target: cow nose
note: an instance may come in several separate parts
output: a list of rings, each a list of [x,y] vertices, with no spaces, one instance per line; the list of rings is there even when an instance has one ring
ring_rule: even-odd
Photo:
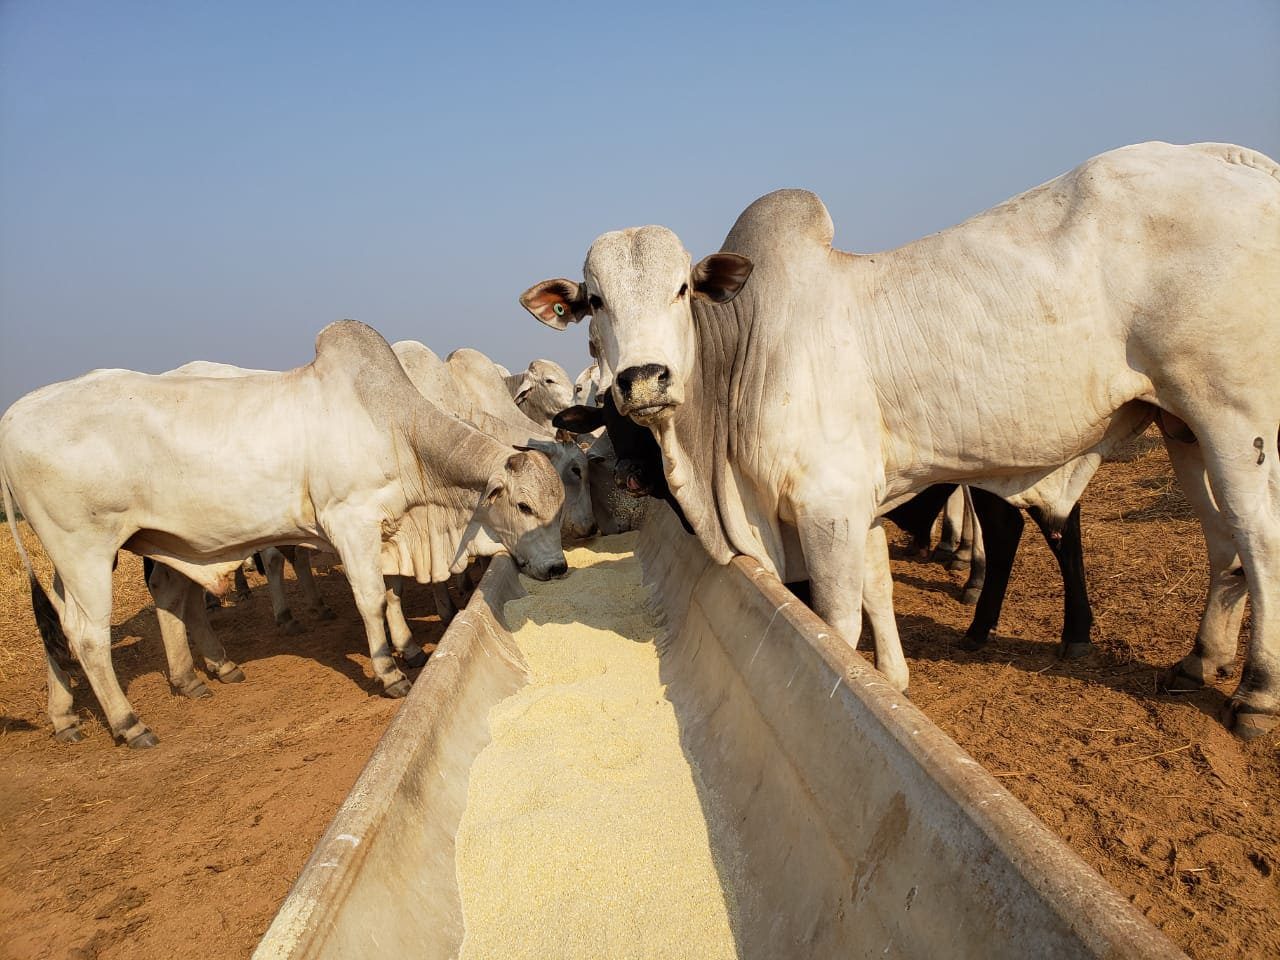
[[[620,372],[616,377],[620,389],[624,395],[629,395],[634,384],[649,380],[655,381],[660,388],[665,390],[670,383],[670,373],[669,368],[663,365],[651,363],[639,366],[632,366]]]
[[[568,570],[567,562],[562,560],[553,564],[547,569],[550,576],[558,578],[566,575]]]

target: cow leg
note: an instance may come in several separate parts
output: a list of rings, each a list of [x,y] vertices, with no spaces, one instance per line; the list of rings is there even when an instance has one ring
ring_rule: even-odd
[[[964,494],[958,485],[948,497],[942,513],[941,538],[933,553],[933,558],[936,562],[948,564],[954,561],[961,547],[965,512]]]
[[[48,687],[48,713],[53,725],[55,738],[63,742],[74,743],[83,741],[85,737],[79,718],[74,709],[74,699],[68,675],[51,655],[45,650],[46,664],[46,676]]]
[[[185,622],[185,605],[187,600],[189,579],[163,564],[156,563],[146,583],[154,600],[169,671],[169,682],[173,690],[194,700],[211,696],[209,688],[196,674],[191,654]]]
[[[999,496],[978,488],[969,488],[977,523],[983,528],[985,553],[984,578],[971,624],[959,644],[963,650],[976,651],[987,643],[998,622],[1024,525],[1022,513]]]
[[[451,623],[457,612],[457,608],[450,593],[447,583],[439,582],[432,584],[433,593],[437,615],[443,625],[447,625]]]
[[[894,688],[905,694],[909,680],[909,670],[903,654],[893,607],[893,583],[890,569],[887,537],[883,525],[878,522],[869,529],[866,543],[863,589],[863,613],[872,631],[875,649],[876,667],[889,681]]]
[[[842,516],[797,515],[796,526],[810,580],[812,607],[856,650],[861,631],[864,583],[867,579],[868,551],[870,547],[887,550],[882,527],[861,526],[868,521]],[[888,647],[897,637],[895,629],[892,639],[885,638],[884,668],[881,672],[895,689],[905,690],[909,680],[900,652],[895,655]],[[872,561],[871,578],[878,582],[872,589],[876,604],[873,614],[873,627],[883,623],[886,599],[880,564],[888,566],[887,551],[883,557]],[[891,611],[891,584],[888,600]],[[862,516],[871,517],[873,512],[868,511]]]
[[[261,552],[262,561],[265,569],[274,618],[276,623],[285,635],[296,635],[303,631],[301,624],[295,620],[289,607],[284,588],[284,572],[285,556],[276,548],[267,548]]]
[[[1177,689],[1198,688],[1215,679],[1224,678],[1232,672],[1248,589],[1230,526],[1220,512],[1208,487],[1208,478],[1201,449],[1195,441],[1188,443],[1172,437],[1166,439],[1166,446],[1181,488],[1199,519],[1205,534],[1209,565],[1208,594],[1192,651],[1164,675],[1163,683],[1166,688]]]
[[[111,593],[110,557],[104,557],[99,564],[86,556],[81,556],[75,572],[60,571],[65,592],[62,625],[101,707],[114,737],[135,749],[156,746],[158,739],[137,716],[120,686],[111,662],[110,631]]]
[[[385,576],[386,590],[386,616],[387,626],[393,646],[400,653],[405,665],[415,669],[424,666],[428,656],[412,638],[412,632],[402,611],[402,598],[404,578],[398,575]]]
[[[972,501],[972,495],[968,486],[962,487],[964,508],[964,524],[963,549],[968,553],[969,573],[968,578],[962,591],[961,600],[963,604],[975,604],[980,597],[986,577],[987,561],[983,530]]]
[[[381,542],[376,536],[369,538],[338,529],[328,531],[341,560],[366,632],[372,669],[383,686],[383,695],[393,698],[404,697],[410,689],[410,682],[395,664],[385,625],[386,597],[387,593],[380,561]],[[368,524],[352,524],[358,531]]]
[[[337,616],[327,605],[321,595],[313,575],[310,556],[312,551],[297,546],[294,550],[291,560],[298,583],[308,604],[310,611],[322,620],[334,620]]]
[[[1280,461],[1276,441],[1277,427],[1274,418],[1258,415],[1249,420],[1238,414],[1219,429],[1207,429],[1191,424],[1202,449],[1213,498],[1233,537],[1249,591],[1254,625],[1241,679],[1223,711],[1222,721],[1246,740],[1274,728],[1280,720]],[[1218,669],[1223,662],[1207,663],[1203,654],[1198,661],[1201,668],[1211,665]],[[1223,419],[1231,414],[1221,411]]]
[[[237,683],[246,680],[243,670],[233,661],[228,658],[225,649],[213,631],[208,619],[207,611],[199,600],[204,590],[190,581],[185,604],[184,623],[202,657],[207,674],[223,683]]]
[[[1064,620],[1058,655],[1063,658],[1077,658],[1088,654],[1092,648],[1090,636],[1093,618],[1087,592],[1080,523],[1081,509],[1078,501],[1073,507],[1060,531],[1054,528],[1038,508],[1029,511],[1058,563],[1062,577],[1064,594]]]
[[[244,602],[249,600],[251,596],[250,589],[248,585],[245,571],[243,566],[237,568],[234,573],[233,595],[237,602]]]

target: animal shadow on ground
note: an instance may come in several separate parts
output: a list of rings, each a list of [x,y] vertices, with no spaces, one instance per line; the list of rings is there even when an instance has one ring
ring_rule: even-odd
[[[267,588],[262,577],[254,578],[249,598],[209,610],[209,620],[215,635],[222,643],[229,658],[243,667],[249,683],[273,683],[270,666],[262,661],[282,654],[310,658],[348,679],[368,695],[381,695],[382,683],[366,673],[368,649],[364,631],[348,582],[339,569],[315,570],[313,574],[324,602],[337,615],[333,621],[321,621],[307,609],[294,580],[286,581],[286,595],[294,615],[303,625],[303,633],[287,635],[275,624]],[[121,686],[127,693],[132,680],[147,674],[169,675],[154,604],[147,604],[126,620],[112,626],[112,663]],[[434,614],[434,601],[430,586],[410,581],[405,587],[402,602],[415,639],[428,654],[433,651],[445,629]],[[86,710],[105,728],[105,717],[78,663],[70,669],[76,710]],[[192,654],[198,676],[204,676],[201,657],[193,645]],[[398,664],[412,682],[420,671]],[[216,698],[218,684],[209,682]]]
[[[997,631],[986,646],[975,652],[965,651],[958,646],[964,632],[923,615],[898,613],[898,624],[904,652],[910,661],[952,662],[958,664],[988,664],[994,667],[1006,666],[1030,674],[1070,677],[1087,684],[1105,686],[1136,699],[1166,703],[1185,703],[1214,719],[1225,702],[1224,694],[1211,685],[1201,690],[1170,693],[1161,689],[1158,680],[1170,664],[1153,663],[1135,656],[1118,654],[1107,645],[1096,643],[1088,655],[1075,659],[1064,659],[1057,656],[1057,636],[1035,639],[1010,636]],[[866,650],[871,646],[865,637],[859,648]]]

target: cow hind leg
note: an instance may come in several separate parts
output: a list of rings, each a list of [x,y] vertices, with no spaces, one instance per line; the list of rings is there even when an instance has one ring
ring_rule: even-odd
[[[110,557],[105,557],[96,563],[86,556],[81,556],[85,574],[61,572],[65,592],[63,626],[106,718],[113,737],[133,748],[146,748],[158,744],[158,739],[137,716],[121,688],[111,663],[110,630],[111,592]],[[95,576],[94,571],[104,575]]]
[[[1230,525],[1220,511],[1209,488],[1209,480],[1202,451],[1198,443],[1171,435],[1166,438],[1167,449],[1181,488],[1201,523],[1205,535],[1209,565],[1209,589],[1192,651],[1163,675],[1162,685],[1171,691],[1197,689],[1214,680],[1224,678],[1232,672],[1248,591],[1244,572]]]
[[[269,594],[276,624],[285,635],[295,635],[303,632],[303,627],[293,616],[288,604],[284,588],[284,571],[285,557],[278,549],[268,548],[260,553],[268,582]]]
[[[967,553],[969,566],[969,574],[961,595],[961,601],[965,604],[975,604],[981,596],[987,573],[987,556],[981,523],[973,505],[971,489],[965,486],[961,488],[964,506],[962,553]]]
[[[80,724],[80,719],[74,708],[74,699],[69,677],[56,658],[46,651],[46,675],[48,687],[48,714],[53,725],[55,738],[65,743],[76,743],[84,740],[85,736]]]
[[[1207,427],[1192,423],[1201,448],[1214,501],[1234,540],[1252,604],[1253,630],[1240,682],[1222,712],[1222,721],[1240,737],[1251,738],[1274,728],[1280,720],[1280,453],[1276,445],[1277,423],[1271,418],[1238,416],[1228,419],[1220,413],[1218,422]],[[1213,650],[1208,663],[1204,655],[1200,656],[1201,673],[1209,665],[1221,670],[1224,649]],[[1184,674],[1195,664],[1183,662]]]
[[[211,691],[195,672],[185,624],[185,609],[189,579],[161,564],[154,564],[146,582],[154,600],[169,671],[169,681],[173,690],[192,699],[211,697]]]
[[[207,674],[222,683],[239,683],[246,679],[244,672],[235,662],[229,659],[223,646],[210,626],[207,610],[201,601],[203,590],[193,582],[189,582],[184,611],[184,624],[200,653]]]
[[[336,620],[336,614],[328,607],[320,593],[312,571],[310,559],[311,551],[297,546],[294,550],[291,560],[299,586],[302,591],[311,612],[321,620]]]

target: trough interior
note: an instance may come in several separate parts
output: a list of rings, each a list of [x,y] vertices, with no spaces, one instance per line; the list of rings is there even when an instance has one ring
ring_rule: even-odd
[[[742,557],[726,567],[712,564],[665,510],[646,524],[638,547],[656,616],[666,629],[659,645],[661,679],[678,718],[682,748],[693,767],[740,957],[1177,957],[1184,956],[995,781],[759,566]],[[457,956],[463,932],[455,863],[455,835],[466,801],[470,765],[489,741],[489,710],[525,683],[524,665],[499,611],[522,591],[511,563],[497,559],[465,612],[456,619],[258,949],[260,957]]]

